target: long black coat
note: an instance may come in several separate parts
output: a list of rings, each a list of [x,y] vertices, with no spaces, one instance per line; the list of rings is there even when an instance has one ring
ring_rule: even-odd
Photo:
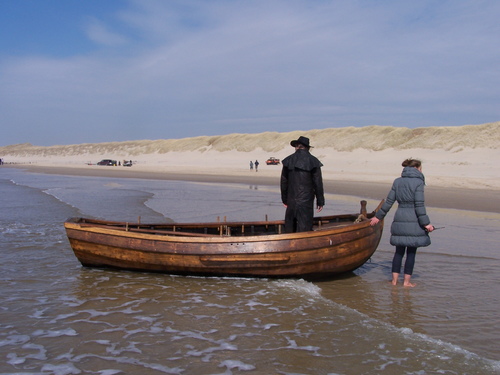
[[[298,149],[295,153],[287,157],[282,161],[283,167],[281,177],[281,191],[282,201],[287,207],[285,218],[285,233],[307,231],[312,230],[314,213],[314,199],[316,196],[317,206],[324,206],[325,202],[321,169],[322,163],[307,150],[303,149]]]
[[[390,244],[396,246],[423,247],[430,245],[431,241],[428,233],[425,229],[425,226],[430,224],[430,220],[426,212],[424,197],[424,190],[425,180],[424,176],[417,168],[411,167],[404,167],[401,177],[395,180],[385,202],[381,208],[376,214],[377,219],[383,219],[397,200],[398,206],[391,228],[391,233]]]

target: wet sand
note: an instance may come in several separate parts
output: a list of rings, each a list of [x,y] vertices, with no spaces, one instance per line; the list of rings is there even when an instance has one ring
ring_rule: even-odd
[[[160,172],[140,170],[129,168],[75,168],[64,166],[11,165],[11,167],[38,173],[55,174],[73,176],[130,178],[162,180],[171,180],[213,183],[233,183],[255,185],[279,186],[279,177],[254,173],[246,175],[226,174],[228,175],[185,172]],[[473,189],[442,187],[426,186],[426,206],[431,207],[490,212],[500,212],[500,190],[486,189]],[[367,199],[384,199],[391,188],[391,184],[379,182],[375,183],[363,181],[349,181],[324,179],[324,187],[326,193],[361,197]]]

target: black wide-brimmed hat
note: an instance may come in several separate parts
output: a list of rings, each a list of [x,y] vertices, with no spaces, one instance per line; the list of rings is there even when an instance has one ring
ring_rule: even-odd
[[[309,143],[309,138],[301,136],[296,140],[294,140],[290,143],[292,147],[297,147],[295,146],[299,143],[305,146],[306,147],[310,148],[311,147]]]

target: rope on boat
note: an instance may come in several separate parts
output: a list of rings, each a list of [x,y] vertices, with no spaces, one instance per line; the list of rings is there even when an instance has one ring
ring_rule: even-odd
[[[360,214],[354,222],[355,223],[360,223],[360,222],[368,220],[366,216],[362,214]]]

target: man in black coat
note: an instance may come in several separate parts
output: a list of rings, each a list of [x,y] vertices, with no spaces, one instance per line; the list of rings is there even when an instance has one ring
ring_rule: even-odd
[[[314,200],[316,197],[317,205],[317,212],[321,211],[325,203],[322,176],[321,170],[322,164],[317,158],[311,155],[309,151],[311,147],[308,138],[301,136],[296,140],[290,142],[291,146],[295,147],[295,153],[283,159],[282,163],[283,167],[281,177],[281,189],[282,201],[286,208],[285,221],[285,232],[289,233],[294,232],[311,231],[313,226],[314,208]]]

